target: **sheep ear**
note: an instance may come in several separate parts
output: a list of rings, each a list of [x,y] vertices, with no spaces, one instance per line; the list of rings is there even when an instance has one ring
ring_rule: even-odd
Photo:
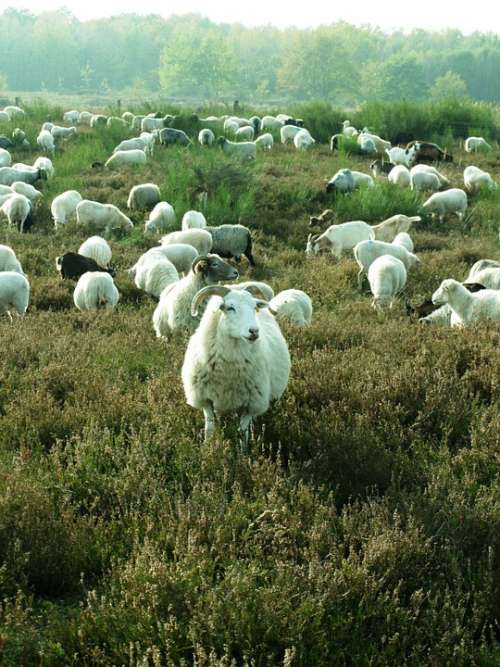
[[[198,255],[193,261],[191,268],[194,273],[204,272],[208,267],[209,263],[209,257],[206,255]]]
[[[259,298],[256,303],[257,310],[260,310],[267,307],[268,309],[269,305],[268,302],[264,300],[260,300]]]
[[[267,300],[263,292],[255,285],[248,285],[245,287],[245,291],[249,292],[251,295],[258,299],[262,300],[267,303]]]

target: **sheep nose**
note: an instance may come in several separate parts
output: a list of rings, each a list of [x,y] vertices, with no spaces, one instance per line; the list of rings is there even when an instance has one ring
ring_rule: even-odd
[[[249,339],[253,341],[257,339],[259,336],[259,329],[255,327],[256,328],[249,328],[249,335],[250,333]]]

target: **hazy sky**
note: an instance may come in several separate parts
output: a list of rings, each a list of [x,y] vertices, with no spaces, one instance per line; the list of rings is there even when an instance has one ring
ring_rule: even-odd
[[[341,20],[356,24],[369,24],[387,30],[402,28],[407,30],[417,27],[435,30],[457,28],[467,33],[476,31],[500,33],[500,3],[496,0],[476,0],[472,3],[459,0],[419,0],[415,2],[404,0],[346,0],[334,3],[330,0],[249,0],[245,2],[240,0],[147,0],[143,3],[129,0],[68,0],[64,1],[44,0],[27,0],[23,2],[0,0],[0,10],[8,6],[28,9],[36,13],[65,6],[76,16],[82,20],[123,13],[159,14],[165,17],[175,14],[197,12],[217,22],[238,22],[252,26],[270,23],[280,27],[293,25],[305,27],[331,23]]]

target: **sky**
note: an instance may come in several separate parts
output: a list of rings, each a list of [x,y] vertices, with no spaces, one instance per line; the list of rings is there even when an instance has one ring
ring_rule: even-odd
[[[288,26],[309,27],[341,21],[362,25],[378,26],[385,31],[419,28],[430,30],[458,29],[465,33],[470,33],[475,31],[500,33],[500,3],[496,0],[474,0],[472,12],[470,2],[455,0],[419,0],[415,2],[404,0],[346,0],[334,3],[330,0],[251,0],[245,2],[233,0],[148,0],[143,3],[132,0],[106,0],[98,2],[94,0],[27,0],[23,2],[0,0],[0,11],[9,6],[28,9],[35,13],[67,7],[80,21],[124,13],[159,14],[167,18],[172,14],[199,13],[217,22],[238,22],[248,26],[271,24],[282,28]]]

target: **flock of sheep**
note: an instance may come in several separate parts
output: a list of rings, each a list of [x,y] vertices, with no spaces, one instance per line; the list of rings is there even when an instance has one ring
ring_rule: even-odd
[[[157,336],[164,339],[182,330],[191,333],[181,374],[188,403],[204,412],[206,438],[213,433],[215,414],[240,413],[240,445],[246,449],[252,418],[264,413],[272,401],[282,396],[290,374],[290,355],[278,322],[284,319],[303,327],[312,321],[311,297],[299,289],[288,289],[276,295],[268,284],[255,281],[235,283],[240,275],[228,258],[239,263],[243,255],[254,266],[251,230],[239,224],[210,226],[202,212],[191,210],[183,216],[180,230],[162,235],[158,244],[146,251],[128,271],[138,288],[159,300],[153,315],[153,327]],[[447,188],[449,179],[424,161],[452,160],[451,156],[434,144],[417,140],[404,148],[393,146],[365,128],[360,133],[345,120],[342,133],[333,136],[329,146],[336,151],[344,137],[356,139],[360,154],[375,156],[371,175],[347,169],[339,170],[325,187],[333,200],[362,187],[375,187],[375,180],[385,174],[394,185],[432,193],[422,209],[442,219],[451,212],[462,218],[468,203],[467,192],[473,193],[483,187],[497,188],[489,174],[470,164],[464,171],[464,189]],[[409,231],[422,218],[397,214],[375,226],[359,220],[329,225],[323,233],[309,236],[305,252],[309,258],[326,249],[337,257],[352,251],[359,267],[358,287],[367,276],[376,309],[390,306],[406,285],[408,273],[419,263]],[[55,259],[61,278],[77,280],[73,300],[79,311],[115,307],[120,296],[113,279],[112,252],[107,240],[114,229],[131,231],[134,222],[116,206],[85,199],[74,189],[55,196],[50,207],[56,230],[75,216],[78,223],[101,234],[89,237],[76,252],[69,252]],[[140,131],[139,136],[121,141],[103,167],[112,169],[148,163],[156,144],[190,144],[192,140],[182,131],[172,127],[176,117],[136,116],[126,111],[121,118],[69,110],[62,118],[70,127],[44,123],[36,140],[41,151],[53,155],[59,144],[71,140],[79,124],[91,127],[121,125]],[[244,118],[231,117],[198,119],[203,126],[197,137],[203,147],[218,143],[225,152],[240,159],[256,159],[257,148],[272,149],[277,131],[283,144],[292,141],[298,150],[310,149],[316,142],[300,120],[285,115]],[[500,320],[500,261],[482,260],[474,266],[464,284],[449,278],[436,290],[423,320],[459,325],[485,318]],[[34,186],[40,180],[53,178],[56,172],[49,156],[39,156],[32,165],[12,162],[8,147],[13,138],[0,137],[0,209],[10,225],[22,232],[41,193]],[[12,247],[0,245],[0,312],[24,315],[28,307],[30,286]],[[160,189],[153,183],[140,183],[130,190],[127,209],[147,211],[144,234],[162,234],[176,226],[177,218],[173,205],[161,200]],[[331,208],[310,219],[310,226],[327,226],[335,217]],[[490,148],[483,138],[471,137],[464,143],[467,152]],[[25,113],[19,107],[6,107],[2,113],[19,118]],[[15,129],[17,145],[27,140],[22,130]],[[200,208],[204,207],[209,193],[200,193]],[[225,133],[216,140],[217,130]]]

